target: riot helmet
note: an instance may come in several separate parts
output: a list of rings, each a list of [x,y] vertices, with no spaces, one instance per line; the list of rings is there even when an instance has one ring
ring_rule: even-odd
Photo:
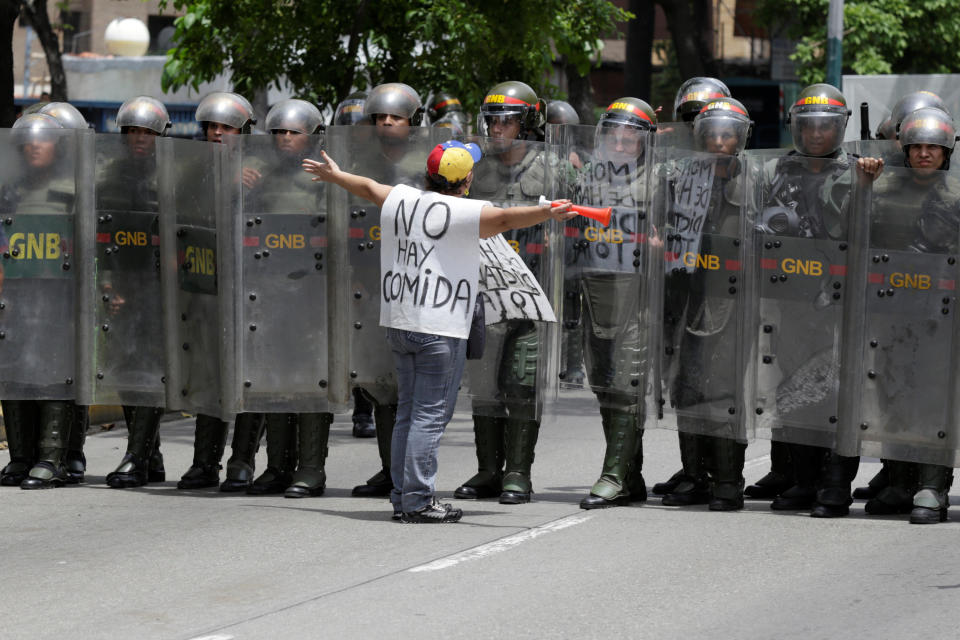
[[[629,161],[635,160],[643,155],[648,135],[656,129],[656,114],[644,100],[630,97],[625,97],[614,101],[609,105],[596,126],[595,147],[604,157]]]
[[[841,92],[831,85],[821,83],[809,86],[801,91],[795,104],[790,108],[787,119],[795,148],[800,154],[812,157],[825,157],[833,155],[841,146],[850,112],[845,98]]]
[[[40,108],[38,112],[49,115],[55,118],[67,129],[88,129],[89,125],[83,116],[76,107],[66,102],[51,102]]]
[[[574,108],[567,102],[560,100],[552,100],[547,102],[546,117],[547,124],[570,124],[575,125],[580,124],[579,116]]]
[[[347,126],[356,124],[360,122],[364,119],[364,105],[367,98],[367,93],[363,91],[358,91],[350,94],[343,101],[339,103],[336,109],[333,120],[333,125],[340,126]]]
[[[265,128],[272,133],[278,130],[286,130],[308,135],[323,132],[323,125],[321,113],[316,106],[306,101],[298,99],[287,99],[274,105],[267,114],[265,122]]]
[[[881,140],[896,140],[896,126],[891,117],[888,117],[879,125],[875,134],[876,139]]]
[[[249,134],[256,120],[253,108],[248,100],[236,93],[224,92],[213,92],[202,99],[197,108],[195,118],[200,124],[206,135],[209,123],[213,122],[223,124],[238,130],[244,134]]]
[[[935,108],[940,110],[946,112],[946,107],[943,101],[937,94],[924,90],[909,93],[900,98],[891,110],[890,118],[893,124],[895,134],[899,129],[901,123],[907,115],[919,109],[928,108]]]
[[[128,100],[122,104],[117,113],[116,123],[122,134],[127,127],[138,127],[152,131],[159,135],[165,135],[172,124],[167,109],[160,101],[148,96],[138,96]]]
[[[48,169],[54,166],[58,158],[57,144],[63,135],[64,126],[52,115],[35,112],[20,117],[14,123],[12,129],[12,138],[21,148],[23,159],[27,168],[34,170]]]
[[[733,98],[726,97],[708,101],[693,121],[694,137],[698,149],[715,153],[738,154],[743,151],[751,133],[753,123],[745,106]]]
[[[674,107],[674,118],[678,121],[691,122],[700,112],[707,102],[718,98],[731,97],[731,93],[728,87],[720,80],[709,77],[695,77],[689,79],[682,84],[676,95]]]
[[[450,114],[457,113],[461,114],[464,119],[463,110],[461,101],[450,93],[445,91],[441,91],[429,97],[426,102],[426,112],[428,124],[432,124],[445,117]]]
[[[509,81],[495,85],[484,97],[477,123],[477,129],[480,136],[489,137],[504,137],[490,135],[496,123],[514,123],[519,125],[518,138],[528,134],[539,136],[545,121],[546,105],[527,84],[517,81]]]
[[[916,110],[906,116],[901,123],[898,135],[898,139],[905,154],[905,165],[910,167],[910,146],[918,144],[936,145],[943,148],[944,158],[942,165],[936,168],[945,170],[949,168],[950,157],[955,146],[957,138],[956,128],[951,116],[939,108],[929,107]]]
[[[370,92],[364,104],[363,115],[370,118],[372,124],[376,124],[376,115],[383,114],[406,118],[411,126],[419,126],[422,120],[423,110],[419,95],[411,86],[401,83],[386,83],[374,87]]]
[[[453,138],[460,138],[465,135],[465,131],[463,123],[460,118],[456,117],[456,112],[451,112],[431,124],[431,127],[438,129],[443,128],[450,129]]]

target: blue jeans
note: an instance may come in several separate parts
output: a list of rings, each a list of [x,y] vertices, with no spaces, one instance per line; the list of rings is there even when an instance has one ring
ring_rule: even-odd
[[[437,455],[439,440],[452,416],[465,362],[466,340],[389,328],[387,332],[387,340],[393,352],[398,375],[398,406],[391,446],[391,477],[394,485],[391,495],[391,503],[405,512],[417,511],[431,503],[434,493],[437,470]]]

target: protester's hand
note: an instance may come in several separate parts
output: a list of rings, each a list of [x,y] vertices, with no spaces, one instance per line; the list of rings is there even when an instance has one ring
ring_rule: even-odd
[[[252,168],[243,168],[241,171],[241,181],[243,185],[249,189],[251,189],[257,185],[262,178],[261,172]]]
[[[857,167],[860,172],[871,180],[875,180],[881,173],[884,166],[884,162],[882,158],[862,157],[857,160]]]
[[[571,204],[572,204],[570,200],[565,199],[546,203],[543,207],[547,209],[551,218],[559,221],[564,222],[573,218],[578,214],[570,210]]]
[[[311,179],[314,181],[321,181],[330,182],[335,174],[340,171],[339,166],[328,156],[326,152],[321,150],[322,162],[310,159],[304,159],[302,163],[303,169],[307,172],[317,176]]]

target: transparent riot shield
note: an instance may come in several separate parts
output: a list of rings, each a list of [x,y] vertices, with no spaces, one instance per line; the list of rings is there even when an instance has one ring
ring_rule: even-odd
[[[479,287],[486,320],[486,340],[483,358],[467,361],[460,398],[469,400],[469,409],[475,415],[532,420],[539,419],[543,407],[549,356],[547,325],[554,317],[545,289],[550,274],[546,225],[541,225],[507,232],[481,241],[481,257]],[[475,166],[469,197],[489,201],[496,206],[536,205],[541,197],[553,193],[552,177],[560,158],[543,142],[482,138],[470,138],[483,149],[484,156]]]
[[[5,168],[0,193],[0,242],[3,254],[0,287],[0,398],[13,400],[52,399],[66,400],[76,398],[76,245],[75,220],[83,214],[89,215],[92,204],[92,165],[89,161],[92,132],[69,130],[0,129],[0,160]]]
[[[865,250],[856,252],[863,268],[850,273],[858,277],[855,288],[860,317],[846,325],[849,357],[845,359],[841,411],[841,429],[848,431],[845,443],[856,454],[949,466],[960,465],[958,454],[957,380],[960,351],[960,322],[956,307],[956,288],[960,273],[957,263],[960,215],[960,172],[886,167],[873,184],[860,176],[860,196],[854,198],[853,218],[864,225]]]
[[[223,186],[229,194],[221,223],[220,254],[225,276],[221,281],[221,293],[227,313],[223,330],[228,338],[222,366],[225,404],[237,412],[327,412],[327,272],[325,268],[328,236],[324,185],[302,169],[302,158],[319,158],[320,136],[301,136],[289,141],[268,136],[231,136],[226,139]]]
[[[842,151],[837,158],[810,158],[779,150],[746,152],[746,205],[744,222],[747,257],[744,276],[751,290],[747,294],[751,320],[747,321],[745,394],[748,429],[755,428],[757,436],[793,443],[829,447],[836,445],[841,329],[844,303],[851,290],[847,278],[847,224],[850,216],[852,159]]]
[[[163,292],[167,408],[187,411],[230,419],[232,415],[230,408],[224,406],[221,397],[221,353],[224,343],[223,317],[218,296],[221,272],[218,257],[218,209],[225,206],[220,176],[224,146],[205,142],[163,138],[157,140],[158,178],[160,210],[161,285]]]
[[[107,404],[165,406],[164,354],[160,268],[159,202],[155,139],[149,138],[145,142],[114,134],[96,134],[95,139],[95,215],[89,220],[90,232],[78,237],[86,257],[80,268],[90,266],[91,273],[81,279],[78,325],[83,339],[78,346],[79,370],[78,401],[83,405]],[[87,219],[78,228],[86,228]]]
[[[651,183],[652,133],[628,131],[631,139],[614,139],[619,130],[610,130],[598,135],[596,127],[567,125],[550,129],[548,141],[555,146],[559,162],[555,172],[559,196],[587,206],[612,209],[609,222],[580,216],[566,223],[553,242],[563,249],[557,252],[554,301],[559,323],[557,327],[558,367],[551,384],[559,405],[569,409],[578,405],[595,414],[597,402],[601,408],[644,414],[648,411],[646,398],[651,388],[650,369],[651,319],[651,274],[661,258],[659,252],[652,250]],[[656,274],[652,282],[663,280]]]
[[[663,400],[664,424],[684,432],[746,441],[748,437],[741,390],[746,365],[743,358],[744,283],[744,244],[741,240],[741,205],[743,201],[744,174],[741,160],[734,156],[696,152],[691,149],[677,146],[657,148],[658,203],[665,208],[664,253],[665,275],[663,305],[663,332],[659,349]]]
[[[337,188],[327,189],[329,225],[329,268],[330,330],[329,347],[331,398],[344,403],[351,387],[360,387],[381,404],[395,404],[397,399],[396,372],[393,357],[385,338],[385,330],[379,325],[380,301],[380,209]],[[390,137],[391,131],[382,132],[368,126],[328,127],[324,138],[328,153],[345,169],[389,185],[405,184],[423,189],[427,156],[433,145],[450,133],[434,132],[428,128],[406,128],[399,137]]]

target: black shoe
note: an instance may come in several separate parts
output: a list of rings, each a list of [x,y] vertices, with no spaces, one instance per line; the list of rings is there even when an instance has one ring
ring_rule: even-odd
[[[45,461],[40,461],[30,470],[30,474],[20,483],[20,488],[25,490],[46,489],[61,487],[66,483],[66,472],[62,464],[55,468],[52,463]]]
[[[296,483],[286,488],[283,493],[285,498],[289,498],[294,499],[312,497],[318,497],[323,495],[325,491],[325,484],[321,484],[317,486],[311,487],[301,483]]]
[[[220,484],[219,489],[220,492],[232,493],[245,492],[252,486],[252,482],[248,480],[235,479],[227,478]]]
[[[817,503],[811,511],[810,516],[816,518],[834,518],[849,516],[849,506],[845,505],[830,505]]]
[[[441,504],[434,497],[431,503],[424,507],[414,512],[404,512],[401,516],[401,522],[406,523],[454,523],[459,521],[462,516],[462,510],[449,504]]]
[[[148,462],[148,474],[147,479],[148,483],[160,483],[166,481],[164,462],[163,456],[159,449],[155,449]]]
[[[124,456],[121,463],[115,471],[109,473],[106,477],[106,484],[112,488],[133,488],[143,486],[147,483],[148,478],[144,463],[133,454],[128,452]]]
[[[662,503],[665,506],[690,506],[710,503],[710,492],[706,485],[687,480],[684,480],[671,492],[663,496]]]
[[[246,490],[247,495],[259,495],[282,494],[292,483],[292,475],[269,466]]]
[[[771,509],[776,510],[807,510],[812,508],[816,499],[816,490],[812,488],[808,488],[795,485],[774,498],[771,504]]]
[[[664,495],[673,492],[680,483],[689,478],[687,478],[682,469],[675,473],[667,481],[654,484],[651,492],[656,495]]]
[[[86,459],[83,452],[68,451],[65,457],[64,466],[66,477],[65,483],[69,484],[78,484],[84,481],[86,466]]]
[[[778,473],[771,471],[755,483],[744,488],[744,496],[755,499],[772,499],[790,488],[792,483],[784,476]]]
[[[869,500],[876,497],[879,492],[872,487],[868,486],[864,487],[858,487],[853,490],[852,495],[853,499],[858,499]]]
[[[355,486],[352,491],[352,496],[357,497],[384,497],[389,495],[393,487],[389,472],[386,470],[381,470],[362,485]]]
[[[608,508],[620,506],[628,506],[631,501],[631,496],[627,495],[619,496],[615,498],[611,499],[604,498],[593,494],[590,494],[581,500],[579,505],[581,509],[587,509],[585,510]]]
[[[189,490],[216,487],[219,485],[219,465],[202,465],[194,464],[182,477],[177,485],[177,489],[182,490]]]
[[[454,497],[458,499],[483,499],[495,497],[500,495],[501,491],[499,487],[495,488],[489,485],[472,486],[462,485],[455,490]]]
[[[735,511],[743,509],[744,505],[743,497],[735,499],[712,497],[708,504],[708,510],[713,511]]]
[[[33,464],[33,462],[22,460],[13,460],[0,471],[0,486],[19,486],[26,479]]]
[[[530,502],[532,492],[512,491],[502,491],[499,497],[499,504],[522,504]]]
[[[898,503],[893,503],[889,502],[878,495],[865,503],[864,508],[865,512],[870,515],[885,515],[908,514],[912,512],[913,508],[912,497],[910,497],[906,500]]]
[[[910,514],[910,524],[935,524],[947,521],[947,508],[943,507],[936,509],[918,506],[913,508]]]
[[[352,435],[356,438],[372,438],[376,436],[376,430],[375,423],[372,417],[368,415],[362,416],[354,415],[353,420]]]

